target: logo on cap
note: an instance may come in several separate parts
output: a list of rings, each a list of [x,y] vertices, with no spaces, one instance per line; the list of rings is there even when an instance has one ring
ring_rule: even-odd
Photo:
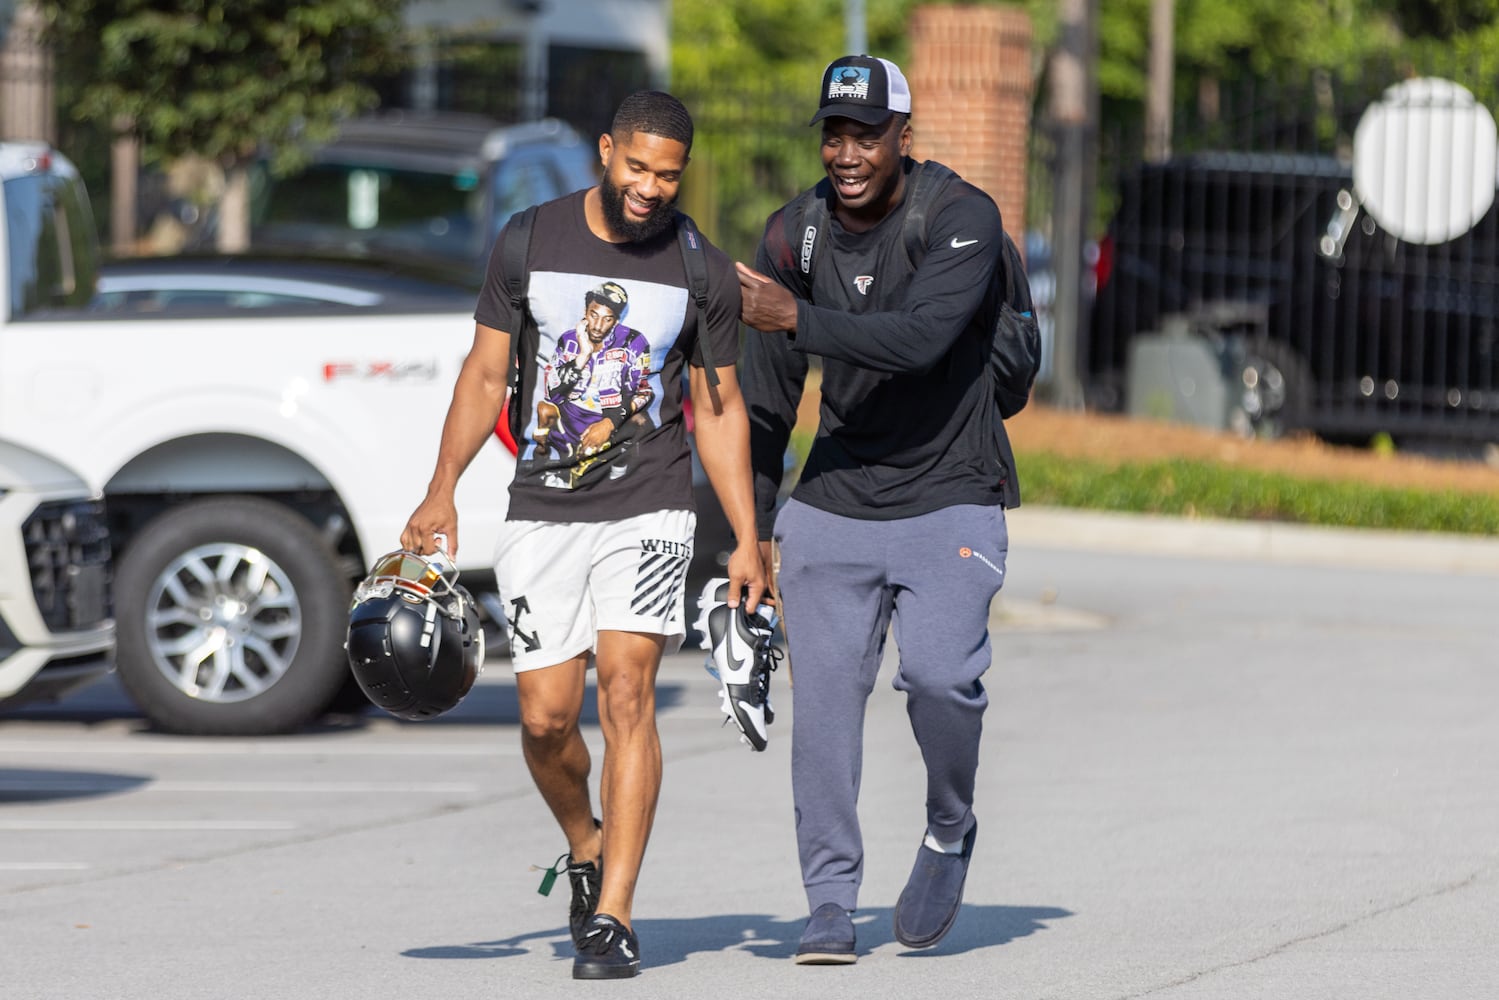
[[[827,99],[849,98],[864,100],[869,98],[870,78],[870,71],[867,67],[844,66],[830,76]]]

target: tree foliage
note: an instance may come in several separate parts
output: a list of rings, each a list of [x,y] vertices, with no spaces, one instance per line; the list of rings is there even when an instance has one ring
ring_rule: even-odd
[[[337,120],[373,106],[377,98],[369,80],[398,66],[404,0],[35,0],[45,22],[44,35],[57,59],[65,106],[74,118],[128,131],[139,138],[146,162],[170,161],[192,153],[229,167],[244,162],[261,148],[271,152],[273,169],[290,170],[299,164],[301,143],[329,138]]]
[[[1499,0],[1177,0],[1175,7],[1175,65],[1179,93],[1188,92],[1202,79],[1289,78],[1316,70],[1352,70],[1375,61],[1405,66],[1415,73],[1434,60],[1449,61],[1455,51],[1478,51],[1493,45],[1499,20]],[[1111,0],[1099,6],[1099,91],[1105,101],[1132,102],[1143,98],[1152,0]]]

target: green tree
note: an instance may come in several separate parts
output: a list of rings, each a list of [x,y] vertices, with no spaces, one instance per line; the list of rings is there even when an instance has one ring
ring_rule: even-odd
[[[303,163],[305,145],[330,138],[339,120],[374,106],[377,97],[369,82],[400,64],[404,0],[34,0],[45,21],[44,34],[57,59],[62,102],[74,118],[138,138],[146,164],[168,163],[192,154],[218,164],[226,174],[225,199],[221,207],[220,248],[240,249],[247,240],[248,164],[263,150],[271,157],[271,169],[284,173]]]

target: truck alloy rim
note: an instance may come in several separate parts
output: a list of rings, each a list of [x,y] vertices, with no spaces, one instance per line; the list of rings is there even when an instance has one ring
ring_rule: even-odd
[[[207,702],[239,702],[265,692],[287,672],[297,651],[301,629],[301,610],[296,591],[285,571],[262,551],[250,546],[220,543],[194,547],[168,564],[154,582],[147,602],[147,640],[155,665],[174,686],[191,697]]]

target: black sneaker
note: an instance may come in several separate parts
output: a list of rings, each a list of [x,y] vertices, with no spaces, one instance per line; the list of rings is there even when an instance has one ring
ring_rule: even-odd
[[[638,975],[640,962],[637,936],[613,917],[606,914],[595,914],[587,923],[582,939],[578,944],[573,969],[573,978],[586,980],[631,978]]]
[[[727,607],[728,579],[718,578],[708,582],[699,600],[701,614],[696,626],[703,635],[710,651],[710,671],[720,680],[721,706],[727,717],[733,720],[743,739],[754,751],[763,751],[768,743],[768,726],[775,720],[769,697],[770,673],[777,668],[782,653],[771,641],[776,618],[774,608],[763,604],[754,612],[747,612],[743,603],[736,610]]]
[[[571,900],[569,910],[569,926],[575,946],[579,946],[585,933],[587,925],[597,908],[602,882],[602,862],[576,862],[569,853],[567,860],[567,875],[571,884]]]

